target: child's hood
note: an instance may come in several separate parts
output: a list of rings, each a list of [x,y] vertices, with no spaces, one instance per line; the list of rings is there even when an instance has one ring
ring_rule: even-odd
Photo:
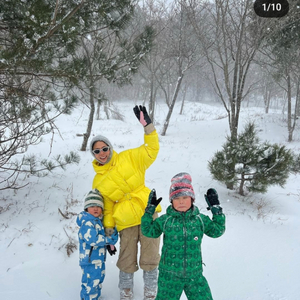
[[[97,219],[94,216],[89,213],[85,211],[83,211],[79,213],[76,220],[77,225],[80,226],[87,221],[91,221]]]

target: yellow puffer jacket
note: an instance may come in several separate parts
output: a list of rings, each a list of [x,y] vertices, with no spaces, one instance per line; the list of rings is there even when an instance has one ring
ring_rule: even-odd
[[[111,159],[106,165],[101,165],[94,159],[93,166],[96,173],[93,183],[93,188],[97,188],[103,196],[104,200],[104,217],[103,221],[104,227],[117,227],[118,232],[123,229],[141,224],[141,218],[145,211],[147,205],[150,189],[145,186],[145,170],[153,163],[157,156],[159,149],[158,133],[154,130],[152,133],[144,135],[144,144],[137,148],[127,150],[118,154],[114,151]],[[155,211],[161,212],[160,204]]]

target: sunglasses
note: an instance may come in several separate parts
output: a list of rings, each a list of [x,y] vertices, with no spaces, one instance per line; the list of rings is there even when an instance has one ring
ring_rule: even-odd
[[[109,151],[110,148],[108,147],[104,147],[101,149],[96,149],[92,151],[94,153],[92,154],[97,154],[101,153],[101,151],[105,152]]]

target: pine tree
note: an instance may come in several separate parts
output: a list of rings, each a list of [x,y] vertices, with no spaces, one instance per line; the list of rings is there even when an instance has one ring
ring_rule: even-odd
[[[290,173],[295,173],[299,172],[299,158],[284,146],[273,144],[266,142],[261,143],[257,135],[255,127],[253,123],[248,123],[243,132],[238,135],[237,140],[227,136],[227,141],[223,146],[223,150],[216,152],[209,164],[209,169],[214,179],[224,183],[228,186],[232,186],[237,187],[240,195],[244,195],[245,191],[261,193],[265,193],[270,185],[277,185],[284,186]]]
[[[95,111],[95,102],[104,98],[101,92],[101,84],[104,80],[113,83],[120,85],[130,84],[133,75],[137,72],[146,55],[150,52],[154,35],[154,31],[151,27],[139,28],[139,32],[133,34],[130,26],[126,23],[118,31],[110,30],[103,30],[100,32],[91,33],[88,38],[82,38],[82,45],[83,51],[76,55],[76,59],[73,60],[74,64],[71,69],[80,67],[82,72],[87,75],[82,76],[82,81],[78,84],[85,97],[84,102],[88,104],[90,111],[87,129],[83,136],[83,142],[80,150],[85,152],[92,128]]]
[[[120,0],[116,1],[104,0],[94,0],[86,1],[82,0],[46,1],[37,0],[27,1],[12,0],[1,2],[0,11],[0,100],[0,169],[3,173],[0,179],[0,189],[16,187],[16,182],[19,172],[30,170],[32,174],[44,169],[43,161],[37,162],[31,157],[25,157],[17,164],[11,161],[16,155],[26,153],[28,146],[40,142],[42,135],[56,132],[55,119],[62,114],[71,112],[78,99],[76,88],[83,77],[87,75],[87,68],[76,57],[82,38],[88,36],[90,32],[109,30],[115,32],[117,38],[119,29],[131,18],[134,6],[132,0]],[[74,153],[63,160],[59,159],[46,163],[48,170],[52,170],[54,166],[65,166],[65,162],[69,163],[78,161],[78,156]],[[107,66],[105,58],[100,64]],[[114,77],[108,71],[106,76]]]

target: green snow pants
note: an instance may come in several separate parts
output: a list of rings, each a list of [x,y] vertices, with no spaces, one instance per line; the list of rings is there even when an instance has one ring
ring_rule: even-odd
[[[181,277],[177,276],[173,273],[163,271],[159,271],[158,284],[158,290],[156,300],[179,300],[182,293],[184,291],[188,300],[213,300],[209,286],[207,281],[205,277],[200,273],[191,278]]]

